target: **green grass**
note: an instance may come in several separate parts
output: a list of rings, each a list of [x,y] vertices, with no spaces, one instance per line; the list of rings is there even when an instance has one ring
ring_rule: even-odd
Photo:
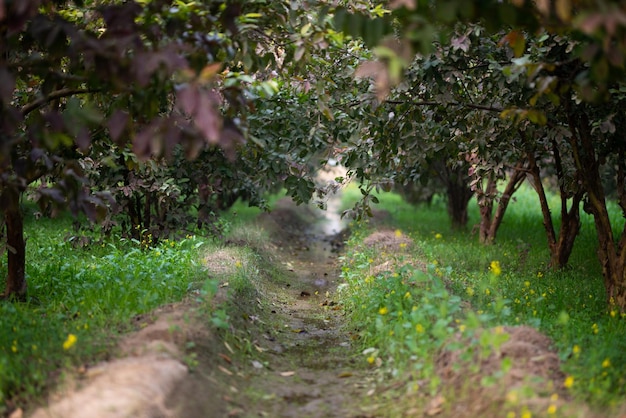
[[[379,194],[379,208],[391,213],[390,228],[397,228],[414,240],[415,246],[408,258],[420,258],[429,265],[426,274],[409,266],[371,276],[372,263],[380,262],[380,254],[359,244],[369,229],[356,229],[344,259],[343,276],[346,282],[344,297],[354,325],[359,328],[368,361],[389,364],[392,371],[408,367],[417,368],[418,379],[427,379],[434,392],[439,382],[433,371],[433,357],[444,343],[457,331],[469,332],[499,325],[532,325],[552,339],[562,361],[562,368],[572,384],[568,391],[577,398],[598,408],[609,408],[622,404],[626,391],[626,381],[622,371],[626,369],[626,317],[607,305],[601,272],[595,249],[597,245],[592,217],[583,214],[583,225],[567,269],[555,272],[548,269],[549,255],[539,207],[533,190],[522,188],[511,205],[498,235],[496,246],[479,245],[477,235],[466,231],[451,231],[444,201],[437,199],[429,206],[412,207],[395,194]],[[476,206],[472,200],[469,229],[479,221]],[[613,207],[612,214],[618,230],[623,222],[617,207]],[[554,214],[558,209],[556,197],[551,197]],[[353,190],[348,190],[347,200],[357,196]],[[390,254],[387,259],[398,259],[398,254]]]
[[[57,374],[65,368],[96,361],[110,355],[119,334],[131,329],[130,319],[166,303],[181,300],[191,288],[202,288],[207,278],[200,263],[199,253],[215,243],[197,236],[189,236],[179,241],[163,241],[154,248],[142,249],[140,243],[114,238],[81,248],[74,248],[67,238],[73,235],[70,217],[34,220],[27,205],[26,221],[28,300],[22,303],[0,302],[0,406],[0,410],[34,399],[44,393]],[[0,265],[0,275],[6,275],[6,259]]]

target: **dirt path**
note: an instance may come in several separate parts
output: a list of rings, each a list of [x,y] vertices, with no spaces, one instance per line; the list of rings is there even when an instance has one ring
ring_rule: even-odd
[[[313,214],[304,208],[305,213],[298,215],[291,203],[284,201],[271,213],[261,218],[262,226],[270,232],[272,239],[271,247],[276,257],[291,272],[285,280],[268,280],[261,284],[261,294],[247,306],[239,306],[240,314],[245,320],[239,322],[236,333],[222,345],[202,353],[197,368],[178,388],[167,404],[175,417],[237,416],[241,417],[366,417],[360,403],[367,390],[367,370],[361,369],[362,358],[356,359],[350,335],[344,327],[342,313],[334,294],[338,281],[336,242],[340,226],[338,217],[333,212]]]

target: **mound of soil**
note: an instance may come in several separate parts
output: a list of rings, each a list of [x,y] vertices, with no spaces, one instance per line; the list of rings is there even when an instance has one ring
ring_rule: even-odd
[[[384,250],[392,250],[396,251],[404,247],[407,248],[413,244],[413,240],[409,237],[399,232],[391,230],[378,230],[369,235],[363,242],[366,246]]]
[[[462,395],[463,399],[471,400],[470,404],[458,403],[454,405],[454,416],[463,417],[487,416],[491,411],[496,411],[505,406],[512,407],[531,404],[535,406],[540,405],[549,405],[552,394],[557,394],[560,399],[567,398],[567,394],[562,385],[564,376],[560,369],[560,361],[556,353],[552,348],[552,341],[535,329],[527,326],[499,327],[482,331],[483,333],[496,334],[508,339],[498,347],[482,347],[478,342],[481,337],[480,333],[472,340],[458,336],[449,344],[456,349],[443,349],[436,362],[437,372],[442,379],[445,390]],[[535,395],[525,399],[517,399],[518,393],[522,393],[524,388],[531,389]],[[503,359],[509,359],[510,368],[503,367]],[[493,378],[493,384],[487,383],[486,378]],[[486,348],[487,355],[482,351]]]

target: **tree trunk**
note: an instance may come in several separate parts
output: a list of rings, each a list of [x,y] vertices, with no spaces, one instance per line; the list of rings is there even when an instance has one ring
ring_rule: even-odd
[[[445,162],[441,162],[437,171],[440,178],[443,182],[446,188],[447,200],[447,207],[453,229],[461,229],[466,228],[468,220],[468,204],[474,193],[470,188],[467,174],[462,167],[450,168]]]
[[[484,190],[480,187],[478,202],[480,215],[479,234],[479,239],[480,243],[487,244],[493,242],[489,238],[489,233],[493,220],[493,209],[497,191],[497,181],[494,174],[492,174],[487,181],[487,184]]]
[[[546,232],[550,254],[550,267],[558,269],[564,268],[567,264],[573,248],[575,240],[580,230],[580,205],[583,195],[582,190],[576,192],[572,198],[571,208],[567,210],[567,194],[563,186],[560,186],[561,210],[560,209],[561,223],[558,236],[557,236],[551,214],[551,210],[549,206],[538,166],[533,152],[529,152],[528,155],[530,175],[530,181],[538,196],[542,213],[544,228]],[[562,171],[560,167],[560,159],[558,151],[555,146],[553,150],[558,179],[560,184],[563,184]]]
[[[524,168],[524,161],[520,161],[515,167],[510,175],[506,186],[498,201],[495,214],[493,212],[494,202],[497,192],[497,184],[494,178],[490,178],[486,189],[484,193],[483,203],[479,203],[480,207],[481,222],[479,232],[479,241],[484,244],[493,244],[496,238],[497,232],[501,224],[513,194],[519,189],[526,177],[526,171]]]
[[[466,227],[468,222],[468,203],[472,196],[472,193],[468,186],[464,184],[450,183],[447,188],[448,206],[448,213],[449,213],[453,229],[462,229]]]
[[[598,239],[598,257],[601,264],[606,293],[607,303],[617,305],[622,312],[626,312],[626,226],[622,232],[618,243],[616,242],[611,225],[606,203],[606,197],[600,174],[600,163],[594,148],[590,122],[584,112],[575,115],[569,108],[569,123],[572,134],[570,141],[575,164],[587,196],[584,210],[593,215]],[[623,155],[617,178],[619,198],[619,203],[623,213],[626,213],[626,194],[624,178]]]
[[[20,207],[20,192],[14,189],[8,187],[3,191],[2,196],[4,215],[4,220],[6,227],[8,273],[7,276],[4,294],[4,298],[22,298],[26,295],[27,287],[25,276],[25,244],[23,228],[23,219]]]

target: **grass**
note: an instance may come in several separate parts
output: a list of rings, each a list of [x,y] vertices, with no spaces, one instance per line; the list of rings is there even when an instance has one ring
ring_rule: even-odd
[[[62,370],[83,364],[90,364],[110,355],[118,336],[131,328],[130,319],[139,314],[148,312],[165,303],[182,300],[191,288],[205,288],[206,274],[199,262],[199,253],[216,244],[197,236],[189,236],[179,241],[164,241],[152,248],[142,248],[140,243],[116,238],[79,248],[72,246],[72,220],[68,215],[57,219],[33,219],[31,207],[26,206],[25,233],[27,240],[27,260],[28,300],[23,303],[0,303],[0,413],[6,412],[17,406],[41,396]],[[6,274],[6,261],[0,262],[0,274]]]
[[[622,406],[626,390],[624,371],[626,367],[626,317],[616,309],[606,305],[604,288],[599,263],[595,255],[596,241],[592,218],[583,214],[583,226],[567,270],[552,271],[547,268],[549,256],[539,208],[532,190],[522,189],[510,207],[494,246],[480,246],[476,235],[465,231],[451,232],[444,201],[436,199],[430,206],[412,207],[395,194],[379,194],[380,208],[391,214],[390,226],[411,237],[416,244],[406,254],[396,251],[385,254],[362,246],[363,238],[371,231],[366,227],[356,228],[343,261],[344,299],[353,323],[359,329],[366,362],[380,366],[392,375],[400,375],[402,370],[411,369],[431,394],[441,390],[439,378],[433,370],[435,355],[459,333],[476,336],[481,330],[504,325],[531,325],[552,338],[566,376],[561,388],[576,399],[602,411]],[[393,260],[395,269],[373,273],[376,265]],[[502,342],[496,341],[475,337],[477,343],[491,349]],[[416,258],[427,264],[426,270],[402,264]],[[476,204],[471,202],[470,226],[478,222]],[[357,198],[358,191],[348,189],[346,200]],[[619,227],[620,212],[615,208],[613,215]]]

